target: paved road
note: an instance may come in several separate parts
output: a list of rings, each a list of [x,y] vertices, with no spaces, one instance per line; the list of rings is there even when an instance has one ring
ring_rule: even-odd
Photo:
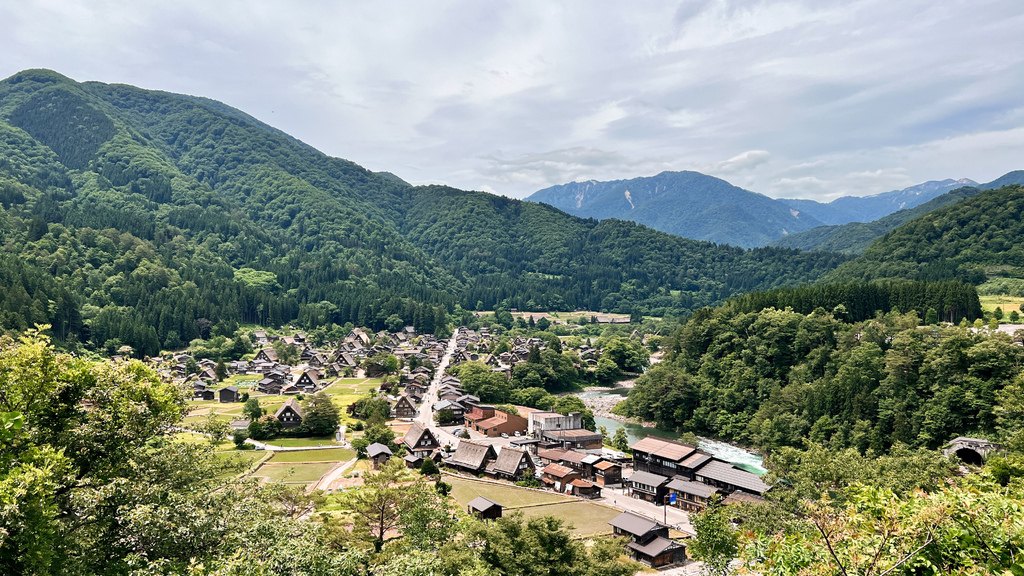
[[[652,503],[630,497],[623,488],[603,488],[601,502],[624,511],[629,511],[655,520],[659,522],[667,522],[668,525],[692,534],[693,529],[687,512],[670,506],[657,506]]]
[[[459,440],[449,432],[435,425],[433,417],[432,405],[438,401],[438,395],[441,380],[457,347],[457,340],[459,329],[456,329],[449,341],[447,349],[435,369],[435,374],[424,396],[424,400],[415,419],[433,432],[442,446],[449,444],[453,447],[457,447]]]

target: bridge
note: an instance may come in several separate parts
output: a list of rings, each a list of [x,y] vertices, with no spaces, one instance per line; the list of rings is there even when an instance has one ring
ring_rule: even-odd
[[[950,442],[949,447],[943,449],[943,454],[947,456],[956,455],[964,464],[977,466],[981,466],[989,453],[1002,450],[1002,446],[982,439],[963,437],[957,437]]]

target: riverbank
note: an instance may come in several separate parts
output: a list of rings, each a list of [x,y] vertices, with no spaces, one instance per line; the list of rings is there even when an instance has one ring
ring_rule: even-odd
[[[612,387],[601,387],[597,386],[587,387],[581,392],[570,393],[580,398],[583,402],[593,413],[595,417],[644,427],[655,427],[655,422],[644,422],[634,418],[629,418],[613,413],[612,409],[619,403],[625,399],[629,392],[635,385],[635,378],[618,382]]]

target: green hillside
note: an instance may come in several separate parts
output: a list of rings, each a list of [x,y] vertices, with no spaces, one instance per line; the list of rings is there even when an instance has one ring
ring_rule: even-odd
[[[1018,184],[983,192],[953,205],[929,213],[890,232],[872,244],[861,257],[842,265],[827,276],[826,281],[844,282],[886,279],[908,279],[928,281],[956,279],[978,284],[991,274],[1021,277],[1024,273],[1024,252],[1019,241],[1024,233],[1024,189]]]
[[[844,256],[779,249],[745,250],[679,238],[630,223],[576,218],[547,206],[441,187],[411,187],[389,173],[374,173],[348,161],[330,157],[237,110],[208,99],[92,82],[78,83],[48,70],[29,70],[0,81],[0,231],[5,254],[25,264],[2,280],[23,290],[4,292],[0,306],[3,329],[17,331],[41,320],[54,324],[57,335],[111,351],[126,343],[138,354],[152,354],[209,333],[230,335],[244,321],[276,326],[292,322],[307,328],[350,322],[379,329],[393,313],[424,331],[444,330],[448,315],[475,308],[639,310],[658,315],[683,313],[745,291],[810,283],[845,260]]]
[[[818,227],[807,231],[789,235],[772,242],[769,246],[793,248],[803,250],[822,250],[854,255],[862,254],[874,240],[910,221],[940,208],[956,203],[979,193],[979,189],[972,187],[962,187],[942,195],[916,207],[899,211],[871,222],[855,222],[839,225]]]

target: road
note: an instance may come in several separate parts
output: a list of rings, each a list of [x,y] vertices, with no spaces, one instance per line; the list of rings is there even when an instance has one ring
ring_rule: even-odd
[[[425,427],[431,430],[442,446],[447,445],[457,447],[459,439],[436,425],[433,420],[432,406],[438,401],[438,395],[441,381],[457,347],[457,340],[459,329],[456,329],[450,338],[447,349],[435,369],[434,376],[424,396],[424,400],[414,421],[420,422]]]

